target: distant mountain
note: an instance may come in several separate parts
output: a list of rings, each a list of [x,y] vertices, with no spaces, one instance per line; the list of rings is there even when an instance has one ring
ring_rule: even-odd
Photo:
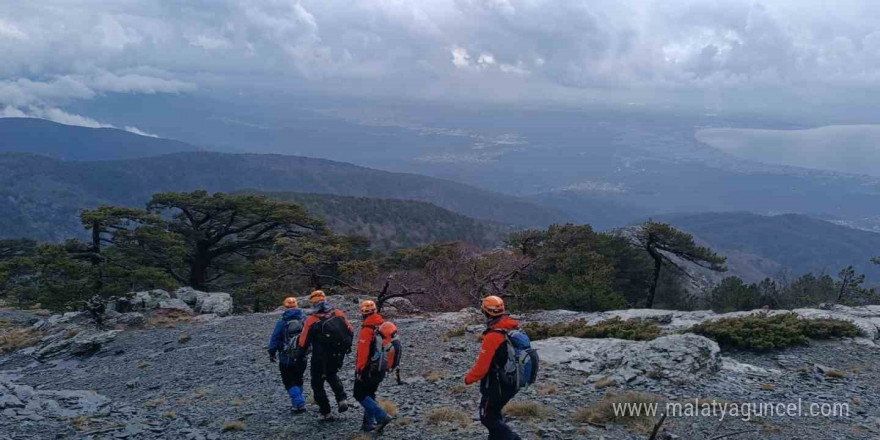
[[[180,141],[145,136],[114,128],[91,128],[61,124],[42,119],[28,118],[0,118],[0,153],[12,152],[38,154],[65,160],[109,160],[138,158],[165,154],[200,150],[198,148]]]
[[[423,201],[469,217],[494,221],[509,225],[542,226],[567,220],[564,214],[529,203],[520,199],[445,180],[412,174],[387,172],[334,161],[293,156],[192,152],[137,159],[110,161],[61,161],[41,156],[0,153],[0,238],[24,236],[37,239],[58,240],[83,232],[75,216],[79,210],[105,204],[140,207],[156,192],[202,190],[230,192],[246,189],[266,191],[289,191]]]
[[[383,250],[418,246],[433,242],[455,241],[462,240],[485,247],[493,247],[501,244],[506,234],[512,231],[512,228],[496,223],[475,220],[425,202],[376,198],[283,192],[266,192],[261,194],[276,200],[288,201],[303,205],[314,215],[323,218],[335,233],[362,235],[368,237],[374,249]]]
[[[834,275],[842,268],[852,264],[859,272],[867,274],[870,282],[880,281],[880,267],[870,263],[870,257],[880,256],[880,234],[838,225],[803,215],[788,214],[772,216],[764,216],[747,213],[703,213],[695,214],[661,216],[656,219],[668,222],[676,227],[692,233],[716,250],[740,260],[745,256],[759,256],[766,261],[753,261],[753,267],[763,267],[774,270],[774,263],[796,275],[810,272]]]
[[[525,197],[523,198],[543,207],[560,211],[577,223],[589,224],[596,230],[608,230],[632,223],[636,220],[649,214],[649,211],[639,207],[623,203],[610,196],[593,195],[571,190],[542,193]]]

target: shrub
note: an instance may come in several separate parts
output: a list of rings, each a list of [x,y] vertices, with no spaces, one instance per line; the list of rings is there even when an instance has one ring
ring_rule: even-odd
[[[581,319],[569,322],[564,322],[552,324],[540,323],[529,323],[522,327],[532,340],[537,340],[565,336],[581,338],[612,338],[641,341],[653,340],[661,335],[662,331],[654,321],[632,320],[624,321],[617,317],[589,325],[586,320]]]
[[[809,338],[828,338],[860,335],[859,329],[850,322],[830,319],[802,319],[792,313],[784,313],[770,316],[762,314],[733,318],[725,318],[713,321],[708,321],[694,326],[690,331],[713,339],[724,349],[731,348],[758,351],[764,351],[783,348],[796,345],[804,345],[809,343]]]
[[[559,393],[558,385],[552,384],[547,384],[545,385],[538,385],[537,390],[538,394],[543,395],[555,395]]]
[[[616,381],[606,376],[602,378],[595,382],[594,387],[597,390],[610,387],[615,387],[618,385]]]
[[[184,334],[180,336],[178,340],[178,343],[182,343],[181,344],[189,342],[191,340],[191,336],[187,334]]]
[[[435,408],[429,411],[427,415],[427,423],[434,425],[438,425],[445,422],[457,424],[463,428],[467,427],[470,422],[470,417],[462,411],[448,407],[438,407],[440,408]]]
[[[425,380],[431,383],[435,383],[440,381],[448,377],[449,375],[447,372],[437,371],[424,372],[422,376],[426,379]]]
[[[571,418],[574,423],[597,425],[618,424],[623,425],[628,429],[635,432],[644,433],[650,432],[655,424],[655,416],[649,415],[647,411],[631,412],[627,411],[619,412],[614,409],[625,404],[638,405],[643,408],[663,401],[662,397],[650,393],[634,392],[628,392],[622,395],[609,392],[602,399],[592,406],[578,408]]]
[[[232,431],[243,431],[245,428],[244,422],[240,421],[228,421],[223,424],[222,430],[223,432]]]
[[[398,409],[397,405],[393,402],[389,400],[385,399],[380,399],[377,403],[389,416],[396,417],[398,413]]]
[[[467,326],[468,325],[464,324],[451,329],[444,334],[445,338],[449,339],[457,337],[463,337],[467,332]]]
[[[505,415],[514,417],[520,419],[545,419],[550,413],[547,407],[537,402],[529,401],[518,401],[516,402],[512,402],[505,406],[503,412]]]
[[[7,328],[0,328],[0,353],[8,353],[37,344],[41,338],[46,334],[40,331],[35,330],[28,327],[22,328],[9,327]]]

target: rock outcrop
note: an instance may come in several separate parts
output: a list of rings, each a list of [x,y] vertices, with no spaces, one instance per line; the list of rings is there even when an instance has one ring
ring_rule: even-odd
[[[644,342],[615,339],[585,339],[566,337],[535,341],[531,344],[539,351],[542,362],[565,365],[570,368],[590,374],[591,381],[607,378],[618,383],[625,383],[654,375],[674,379],[683,379],[709,376],[719,371],[721,367],[720,347],[713,341],[698,335],[685,334],[665,336],[651,341]]]
[[[233,301],[230,294],[221,292],[214,292],[198,297],[194,309],[197,313],[206,314],[214,314],[221,317],[230,315],[233,311]]]

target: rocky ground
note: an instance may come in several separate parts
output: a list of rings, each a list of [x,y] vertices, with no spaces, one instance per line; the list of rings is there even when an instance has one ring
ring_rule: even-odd
[[[292,438],[323,439],[358,439],[361,411],[357,406],[333,422],[319,422],[315,412],[292,416],[275,364],[270,363],[264,347],[279,314],[256,314],[221,317],[214,314],[196,316],[143,310],[144,322],[129,326],[123,318],[112,335],[88,329],[88,323],[72,316],[49,325],[47,317],[3,309],[0,319],[12,325],[40,325],[51,339],[33,347],[0,356],[0,439],[111,438],[145,439]],[[576,423],[573,419],[579,408],[593,406],[609,393],[646,392],[671,401],[782,403],[802,403],[805,412],[809,403],[847,403],[850,415],[842,417],[752,417],[749,421],[719,416],[668,417],[658,438],[707,439],[737,432],[736,439],[880,438],[880,349],[876,345],[875,310],[810,311],[810,313],[837,313],[857,321],[867,337],[822,343],[765,354],[719,352],[716,344],[698,336],[672,335],[649,342],[554,339],[536,342],[544,360],[538,385],[522,392],[514,401],[536,403],[534,409],[513,419],[512,425],[525,438],[594,439],[647,439],[648,434],[613,423]],[[378,397],[392,401],[398,409],[397,420],[382,436],[391,439],[456,439],[485,438],[485,431],[476,419],[478,389],[463,387],[462,378],[477,354],[481,317],[473,311],[442,314],[400,314],[394,318],[406,343],[401,383],[386,378]],[[713,316],[704,312],[625,311],[623,318],[653,319],[671,331]],[[538,312],[521,317],[526,320],[557,321],[583,317],[599,321],[614,314],[574,314],[567,312]],[[342,375],[348,390],[352,389],[353,367],[350,356]],[[356,318],[354,300],[334,298],[352,318]],[[45,352],[47,346],[80,337],[79,341]]]

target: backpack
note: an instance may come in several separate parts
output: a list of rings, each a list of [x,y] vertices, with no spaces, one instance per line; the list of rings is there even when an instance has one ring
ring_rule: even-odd
[[[397,327],[388,320],[378,327],[372,327],[374,330],[374,339],[371,347],[367,370],[371,377],[382,377],[387,372],[392,372],[399,367],[402,350],[402,345],[397,332]]]
[[[296,357],[299,346],[299,337],[304,327],[303,320],[301,319],[291,319],[286,322],[283,335],[283,346],[282,350],[290,359],[294,359]]]
[[[322,318],[314,324],[311,331],[314,331],[316,341],[331,354],[337,355],[350,353],[353,340],[353,333],[348,327],[345,317],[335,310],[327,316]]]
[[[492,330],[503,334],[506,340],[507,360],[504,364],[498,366],[498,375],[500,383],[507,389],[516,392],[536,382],[539,365],[539,358],[536,350],[530,347],[530,339],[526,333],[518,329],[509,331],[497,330]]]

